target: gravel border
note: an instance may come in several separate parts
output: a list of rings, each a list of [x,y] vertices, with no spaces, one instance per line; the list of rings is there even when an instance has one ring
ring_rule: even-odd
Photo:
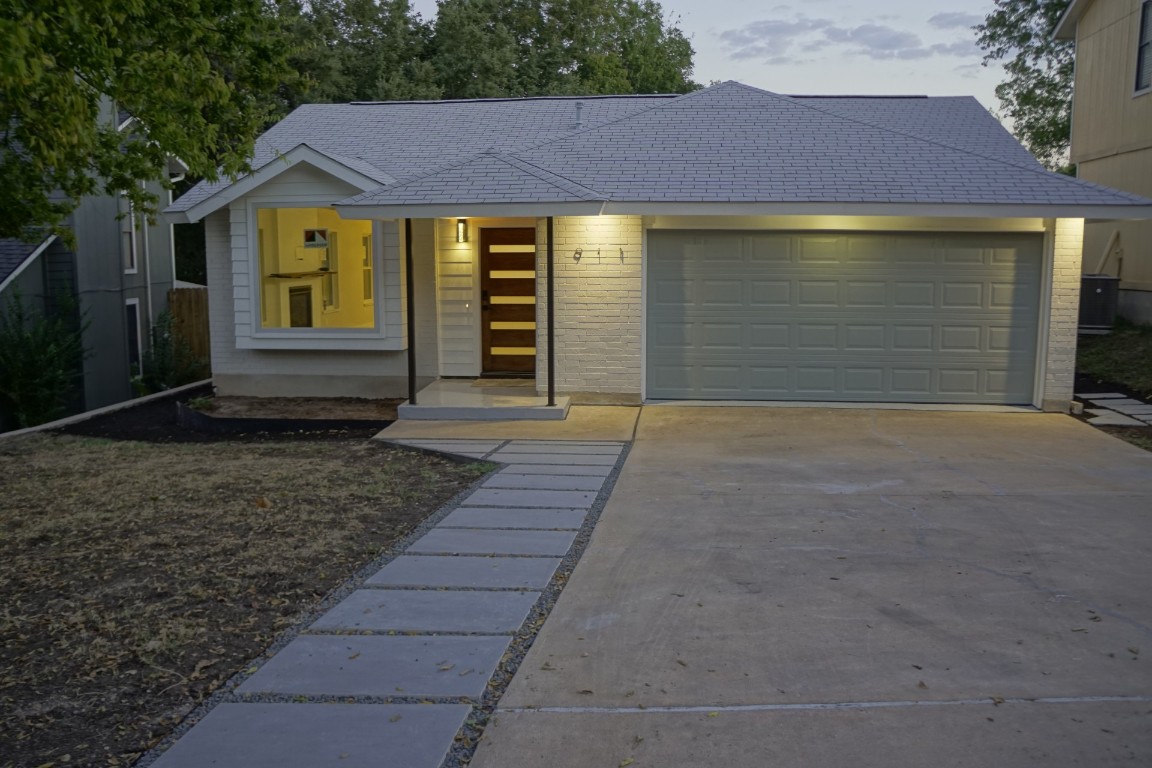
[[[507,465],[487,459],[477,459],[393,443],[396,447],[458,460],[462,463],[486,462],[497,466],[441,506],[385,552],[360,568],[345,582],[330,592],[294,624],[280,633],[264,652],[250,662],[186,715],[167,736],[143,754],[133,765],[137,768],[147,768],[220,703],[323,703],[468,704],[472,708],[439,768],[463,768],[468,765],[499,700],[519,667],[589,543],[593,531],[611,494],[632,446],[631,441],[603,441],[622,445],[621,453],[605,479],[572,544],[521,626],[511,637],[510,644],[495,669],[480,700],[463,697],[396,697],[262,694],[237,694],[236,689],[259,670],[274,655],[299,636],[321,616],[357,589],[374,587],[364,582],[394,559],[405,554],[407,549],[456,509],[475,491]],[[428,635],[489,635],[493,633],[455,633],[435,632]],[[373,632],[316,632],[320,634],[365,635]],[[512,440],[503,440],[501,448]],[[473,591],[508,591],[477,589]]]

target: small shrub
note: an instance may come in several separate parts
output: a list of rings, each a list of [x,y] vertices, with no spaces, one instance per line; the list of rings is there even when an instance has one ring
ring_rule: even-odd
[[[25,305],[19,291],[15,291],[0,311],[0,399],[15,428],[24,428],[48,422],[65,414],[69,400],[82,376],[82,363],[85,356],[82,335],[88,323],[79,317],[75,301],[66,296],[57,297],[49,311],[41,312]]]

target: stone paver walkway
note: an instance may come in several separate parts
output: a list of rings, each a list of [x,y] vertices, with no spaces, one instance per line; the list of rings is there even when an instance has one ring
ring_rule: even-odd
[[[1088,423],[1097,426],[1141,426],[1152,425],[1152,404],[1117,393],[1106,393],[1076,393],[1076,397],[1086,404],[1085,412],[1088,416]]]
[[[512,672],[521,659],[512,644],[571,548],[621,459],[624,442],[454,439],[392,441],[412,448],[439,451],[506,464],[421,537],[282,648],[154,761],[155,768],[199,768],[210,766],[257,768],[392,766],[399,768],[439,768],[471,716],[483,704],[496,669]]]

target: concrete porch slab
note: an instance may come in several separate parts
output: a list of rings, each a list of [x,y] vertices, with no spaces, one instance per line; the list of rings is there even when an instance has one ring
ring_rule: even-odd
[[[203,768],[207,766],[243,766],[247,768],[285,768],[293,765],[314,768],[376,768],[381,765],[381,755],[387,755],[389,764],[411,768],[438,768],[470,710],[466,704],[421,705],[345,704],[291,704],[221,703],[152,764],[157,768]]]
[[[513,632],[520,627],[538,596],[539,592],[492,592],[365,589],[356,591],[313,623],[311,629],[350,630],[505,633]]]
[[[297,695],[375,696],[458,696],[479,698],[483,693],[488,680],[510,642],[506,637],[482,636],[465,637],[303,635],[292,641],[238,688],[239,693],[275,693]]]
[[[377,439],[391,440],[396,439],[544,439],[554,441],[631,441],[641,408],[637,407],[619,406],[574,406],[570,408],[567,418],[562,421],[444,421],[400,420],[378,433]]]
[[[547,397],[538,396],[533,389],[517,387],[475,387],[470,380],[437,380],[416,394],[416,403],[405,402],[398,407],[397,414],[399,420],[454,420],[461,421],[546,420],[562,420],[566,417],[570,403],[570,397],[557,397],[554,405],[549,405]]]
[[[541,589],[546,587],[560,562],[560,558],[532,557],[466,556],[404,556],[398,557],[366,581],[367,585],[390,586],[402,586]]]

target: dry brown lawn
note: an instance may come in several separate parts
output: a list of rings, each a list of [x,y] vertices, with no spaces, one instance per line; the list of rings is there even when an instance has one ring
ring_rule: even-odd
[[[59,435],[39,435],[0,443],[0,766],[127,765],[163,737],[188,712],[331,591],[491,467],[481,464],[462,464],[357,440],[289,442],[145,443]]]

